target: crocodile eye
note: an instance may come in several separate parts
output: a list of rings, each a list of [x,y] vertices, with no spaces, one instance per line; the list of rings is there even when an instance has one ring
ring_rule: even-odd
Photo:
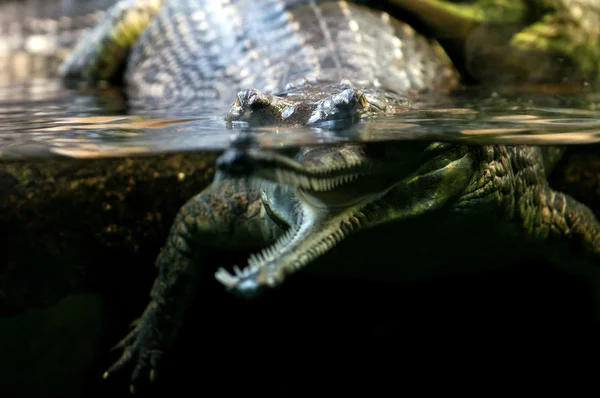
[[[238,96],[240,95],[236,96],[235,104],[234,105],[238,107],[241,107],[242,103],[240,97]]]
[[[359,103],[361,107],[366,108],[369,104],[365,95],[361,93],[359,96]]]

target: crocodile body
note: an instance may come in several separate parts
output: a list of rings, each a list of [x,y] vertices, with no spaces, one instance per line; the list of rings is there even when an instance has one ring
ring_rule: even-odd
[[[133,108],[169,110],[185,109],[190,112],[209,101],[213,104],[218,101],[228,103],[240,89],[255,88],[268,92],[282,91],[289,84],[296,84],[304,80],[337,83],[345,79],[363,88],[385,87],[389,91],[404,94],[408,91],[438,90],[455,85],[453,71],[432,46],[411,28],[386,14],[355,6],[341,6],[337,4],[308,5],[300,1],[262,1],[255,4],[239,1],[231,4],[217,1],[205,5],[189,0],[164,1],[150,0],[143,1],[129,0],[112,9],[109,18],[95,28],[93,39],[81,41],[81,46],[63,67],[62,72],[69,80],[94,82],[100,79],[112,80],[121,76],[119,72],[124,69],[124,83]],[[103,33],[108,29],[128,29],[122,21],[135,18],[137,30],[122,43],[106,43]],[[124,58],[130,46],[131,55]]]
[[[132,389],[144,376],[153,379],[162,358],[176,340],[184,315],[207,271],[234,293],[252,297],[264,289],[278,286],[294,273],[307,267],[353,234],[392,225],[392,231],[415,220],[420,229],[451,237],[465,225],[478,225],[493,242],[495,233],[509,235],[525,247],[541,247],[556,265],[594,274],[600,253],[600,226],[589,208],[548,186],[547,176],[562,150],[524,146],[471,146],[455,144],[419,142],[352,143],[298,149],[293,155],[262,150],[252,146],[252,140],[243,139],[220,157],[214,183],[183,206],[156,261],[159,272],[151,292],[151,301],[131,332],[117,345],[125,351],[105,376],[133,364]],[[125,0],[109,11],[101,23],[81,42],[61,70],[67,80],[93,82],[122,76],[133,106],[154,107],[177,112],[219,100],[233,104],[225,119],[233,126],[252,124],[326,124],[333,121],[355,122],[361,118],[400,112],[408,107],[410,96],[429,90],[442,91],[456,86],[457,76],[442,54],[410,28],[388,15],[346,2],[286,1],[194,1]],[[233,273],[206,263],[205,252],[209,247],[257,251],[242,269],[235,267]],[[358,267],[360,277],[372,277],[376,270],[364,265]],[[384,280],[395,269],[383,269]],[[337,273],[350,273],[344,266]]]

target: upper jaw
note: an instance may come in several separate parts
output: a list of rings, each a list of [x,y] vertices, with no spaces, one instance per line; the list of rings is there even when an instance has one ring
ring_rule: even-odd
[[[262,150],[258,148],[231,148],[223,153],[216,161],[217,171],[219,178],[251,179],[258,181],[263,181],[315,193],[330,191],[346,185],[357,180],[362,176],[375,173],[376,166],[368,162],[337,168],[319,168],[319,164],[308,164],[274,151]]]
[[[405,143],[374,143],[369,145],[348,142],[344,144],[299,148],[299,159],[275,151],[265,150],[255,147],[233,147],[222,154],[217,160],[217,170],[219,178],[247,179],[263,185],[273,184],[297,190],[308,200],[323,202],[331,206],[343,206],[347,203],[352,203],[381,191],[412,174],[423,174],[443,168],[449,163],[464,155],[465,148],[449,143],[416,143],[412,145]]]

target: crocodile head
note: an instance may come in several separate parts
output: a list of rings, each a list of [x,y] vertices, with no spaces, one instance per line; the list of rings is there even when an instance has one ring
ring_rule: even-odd
[[[370,142],[344,142],[340,144],[269,150],[260,148],[252,133],[242,133],[217,160],[216,182],[226,179],[240,179],[246,181],[247,187],[261,193],[262,207],[270,220],[285,232],[273,245],[250,257],[244,270],[234,266],[234,275],[222,268],[214,276],[234,292],[246,297],[255,295],[265,288],[280,285],[287,275],[301,268],[330,249],[351,232],[383,223],[410,218],[441,208],[464,191],[473,174],[473,158],[466,146],[452,143],[434,143],[422,141]],[[346,85],[319,86],[307,84],[278,94],[269,94],[256,90],[241,91],[226,118],[230,122],[242,121],[250,124],[283,126],[295,124],[330,127],[338,122],[354,123],[362,118],[401,111],[409,107],[408,98],[378,89],[356,89]]]
[[[353,88],[349,82],[342,81],[338,84],[317,84],[306,82],[297,86],[289,85],[284,91],[275,93],[267,93],[257,89],[241,90],[224,119],[230,124],[241,122],[253,126],[278,125],[282,126],[299,125],[321,126],[344,125],[354,123],[365,117],[400,112],[408,109],[410,105],[407,97],[385,90],[372,88],[360,89]]]
[[[294,155],[289,149],[284,152],[262,149],[245,142],[246,146],[229,149],[218,158],[216,181],[223,179],[244,179],[248,187],[261,192],[262,206],[269,218],[286,232],[273,245],[250,257],[244,270],[234,267],[235,275],[222,268],[214,276],[234,293],[247,297],[253,297],[265,288],[280,285],[287,275],[307,265],[339,243],[350,233],[380,224],[416,217],[441,209],[464,192],[475,171],[473,155],[466,146],[452,143],[410,142],[393,142],[345,143],[299,148]]]

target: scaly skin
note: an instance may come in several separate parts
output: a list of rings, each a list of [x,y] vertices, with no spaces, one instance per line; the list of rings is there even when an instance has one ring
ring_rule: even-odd
[[[295,157],[249,148],[233,148],[220,158],[214,183],[182,207],[157,262],[159,273],[151,293],[151,301],[129,335],[118,346],[124,350],[120,359],[105,373],[105,377],[133,364],[132,391],[143,376],[153,379],[162,358],[173,343],[201,278],[216,269],[205,261],[206,248],[265,250],[249,258],[248,266],[231,274],[221,267],[214,276],[229,289],[243,296],[253,296],[265,288],[280,285],[291,273],[304,268],[353,233],[387,224],[431,215],[457,226],[468,220],[481,222],[482,228],[505,225],[511,233],[532,244],[548,244],[560,254],[570,256],[571,266],[598,260],[600,227],[588,208],[547,186],[544,151],[538,147],[470,146],[441,143],[401,142],[339,145],[299,149]],[[114,55],[116,63],[125,67],[125,85],[131,100],[139,106],[160,105],[166,109],[191,108],[229,95],[233,90],[240,92],[225,119],[233,126],[252,124],[308,124],[355,123],[364,118],[403,111],[410,103],[406,95],[456,87],[457,78],[444,56],[402,23],[364,8],[338,2],[238,1],[232,6],[210,1],[211,9],[191,0],[166,0],[157,12],[157,2],[124,0],[82,43],[62,70],[69,79],[89,81],[119,77],[116,67],[106,73],[97,67]],[[136,22],[132,34],[123,41],[113,32],[126,32],[130,21]]]
[[[173,0],[162,2],[158,0],[123,0],[110,10],[106,18],[84,38],[61,69],[67,81],[94,83],[99,80],[113,81],[122,78],[132,109],[156,109],[160,112],[191,112],[209,102],[229,105],[239,90],[255,88],[269,94],[284,91],[289,83],[299,85],[305,80],[334,85],[346,79],[359,88],[383,89],[403,95],[431,90],[442,91],[456,87],[458,78],[442,48],[418,35],[408,26],[384,14],[351,4],[332,1],[316,2],[292,0],[266,0],[256,3],[243,1],[202,3],[192,0]],[[312,97],[322,99],[323,95],[317,92]],[[327,21],[341,21],[328,27]]]
[[[208,188],[188,202],[178,213],[166,243],[157,259],[156,263],[159,273],[150,294],[151,300],[140,319],[135,322],[135,328],[116,346],[124,349],[122,357],[103,374],[105,378],[133,362],[134,366],[131,378],[131,391],[135,392],[135,387],[143,376],[154,380],[157,366],[163,354],[167,352],[176,339],[184,313],[194,296],[200,278],[205,276],[207,264],[203,260],[203,249],[214,247],[227,249],[260,247],[272,241],[279,233],[279,228],[266,220],[267,216],[261,207],[260,196],[257,192],[245,192],[241,183],[232,181]]]
[[[123,0],[107,12],[105,18],[83,38],[60,70],[67,82],[95,83],[101,80],[115,81],[122,77],[131,107],[171,112],[190,111],[224,97],[227,105],[238,91],[236,100],[226,118],[231,125],[261,123],[326,125],[355,123],[364,118],[400,112],[411,106],[408,96],[432,90],[441,93],[457,87],[458,77],[441,48],[418,34],[407,25],[383,13],[346,2],[279,0],[216,2],[201,2],[193,0]],[[184,314],[194,296],[197,285],[209,266],[203,259],[203,247],[260,249],[281,237],[287,224],[272,221],[273,213],[289,214],[281,210],[294,201],[283,201],[279,207],[263,207],[260,190],[246,190],[236,181],[219,181],[185,205],[176,220],[167,243],[156,261],[159,273],[151,293],[151,301],[132,331],[118,346],[124,349],[123,356],[106,372],[105,377],[130,364],[134,366],[131,389],[135,389],[141,377],[154,377],[161,358],[174,342]]]

